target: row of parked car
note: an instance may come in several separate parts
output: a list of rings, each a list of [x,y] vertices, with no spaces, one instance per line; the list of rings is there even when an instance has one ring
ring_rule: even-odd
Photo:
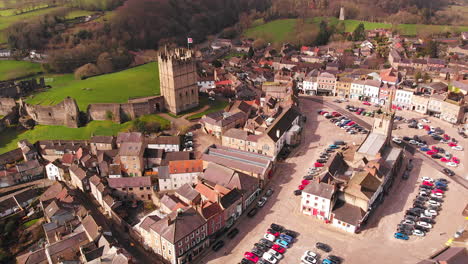
[[[305,251],[301,258],[301,263],[304,264],[314,264],[319,263],[320,258],[319,254],[309,250]],[[321,263],[324,264],[339,264],[342,262],[342,258],[334,255],[329,254],[327,257],[323,258],[323,259]],[[326,244],[319,242],[317,242],[315,246],[318,249],[323,251],[327,253],[331,252],[331,247]]]
[[[318,175],[324,165],[328,160],[332,153],[339,149],[346,149],[347,147],[345,142],[341,140],[337,140],[332,144],[325,148],[313,165],[313,167],[309,168],[306,174],[303,178],[300,185],[299,185],[297,190],[293,191],[296,196],[301,195],[302,191],[310,182],[317,175]]]
[[[442,178],[435,180],[429,177],[422,177],[422,182],[419,188],[419,192],[413,202],[413,207],[407,210],[405,217],[397,227],[397,231],[394,235],[395,238],[404,240],[408,240],[411,235],[423,237],[433,226],[436,223],[434,219],[438,214],[441,208],[443,201],[444,194],[448,187],[448,182],[446,179]]]
[[[334,124],[338,127],[345,130],[348,134],[355,134],[359,133],[366,134],[368,133],[368,130],[367,130],[358,124],[356,122],[345,116],[341,116],[330,118],[330,122]]]
[[[284,227],[274,223],[272,223],[269,228],[264,235],[265,236],[258,241],[250,251],[244,253],[244,257],[240,263],[243,264],[250,264],[254,263],[263,264],[276,264],[283,258],[283,254],[285,254],[287,248],[291,247],[298,234],[297,232],[290,230],[284,228]]]
[[[184,138],[183,147],[183,151],[193,151],[193,146],[194,148],[193,141],[194,143],[193,134],[192,132],[189,132],[185,134],[183,138]]]
[[[358,115],[373,117],[374,117],[375,114],[374,111],[366,111],[366,109],[361,107],[357,107],[349,105],[347,105],[346,108],[348,111],[353,112]]]

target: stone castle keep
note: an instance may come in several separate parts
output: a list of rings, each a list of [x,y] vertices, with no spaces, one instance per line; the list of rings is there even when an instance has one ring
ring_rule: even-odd
[[[183,48],[170,51],[166,50],[158,55],[160,84],[161,96],[153,96],[141,98],[130,99],[125,103],[106,103],[90,104],[86,110],[87,117],[87,121],[98,120],[111,120],[118,123],[129,121],[144,115],[152,114],[167,110],[175,114],[191,109],[199,105],[196,66],[192,56],[192,52]],[[12,83],[0,85],[0,114],[5,116],[10,113],[20,116],[22,120],[28,120],[33,123],[31,127],[35,124],[52,125],[62,125],[74,128],[80,127],[80,111],[75,99],[68,97],[56,105],[52,106],[32,105],[25,103],[20,99],[18,106],[13,98],[17,98],[23,96],[27,92],[45,86],[43,77],[38,85],[36,82],[16,84]]]
[[[165,51],[159,54],[158,59],[161,95],[163,96],[166,107],[167,110],[175,114],[191,109],[199,105],[196,66],[192,56],[192,52],[181,48],[170,51],[165,50]]]

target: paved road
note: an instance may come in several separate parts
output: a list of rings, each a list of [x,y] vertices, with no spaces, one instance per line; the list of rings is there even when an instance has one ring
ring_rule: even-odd
[[[320,103],[321,103],[325,106],[334,110],[335,111],[347,116],[354,121],[363,127],[369,130],[371,129],[371,124],[370,124],[356,115],[351,113],[345,109],[340,106],[324,100],[320,97],[309,97],[303,96],[300,98]],[[445,167],[440,164],[435,160],[417,150],[413,156],[420,159],[424,162],[428,164],[435,169],[441,172]],[[457,174],[455,176],[451,177],[454,181],[458,183],[468,189],[468,181],[463,177]]]
[[[111,220],[107,219],[105,215],[98,209],[101,208],[97,205],[95,200],[90,195],[82,193],[81,191],[77,190],[77,194],[76,196],[82,205],[88,210],[98,224],[102,227],[104,231],[111,231],[113,236],[125,250],[127,250],[135,259],[135,263],[150,263],[161,264],[165,263],[155,254],[151,252],[145,251],[139,242],[132,239],[128,234],[123,232],[118,229],[112,224]]]

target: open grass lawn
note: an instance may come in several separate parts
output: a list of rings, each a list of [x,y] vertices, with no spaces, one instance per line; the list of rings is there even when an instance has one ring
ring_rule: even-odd
[[[115,123],[111,121],[92,121],[84,127],[76,128],[70,128],[63,126],[52,126],[38,125],[32,130],[18,131],[16,127],[10,127],[0,133],[0,154],[17,148],[17,142],[26,138],[29,142],[33,143],[39,140],[51,140],[55,139],[72,140],[84,140],[89,139],[94,135],[115,135],[119,132],[128,131],[133,125],[133,120],[122,124]],[[156,115],[146,115],[139,118],[140,120],[148,122],[157,122],[161,125],[161,129],[170,129],[170,121]]]
[[[16,78],[18,78],[39,72],[41,71],[41,67],[39,63],[35,63],[24,61],[4,60],[0,60],[0,81]]]
[[[36,219],[34,219],[27,222],[22,225],[26,228],[28,228],[36,223],[41,219],[38,218]]]
[[[294,31],[296,25],[297,19],[280,19],[264,23],[260,20],[256,20],[251,27],[244,32],[244,36],[254,38],[264,38],[267,42],[280,43],[287,42],[289,38]],[[435,32],[439,32],[449,30],[464,31],[468,31],[468,26],[456,26],[434,25],[410,24],[399,24],[397,27],[403,35],[407,35],[412,36],[416,35],[419,30],[429,30]],[[344,20],[346,32],[352,32],[361,23],[363,23],[366,30],[381,28],[392,28],[392,25],[387,23],[382,23],[353,20]],[[327,20],[329,24],[335,25],[339,23],[339,19],[332,17],[327,18],[323,17],[317,17],[306,20],[308,24],[318,27],[323,18]]]
[[[219,100],[211,101],[206,97],[200,97],[200,103],[199,107],[194,111],[196,111],[200,109],[206,105],[208,105],[211,107],[206,110],[202,112],[191,115],[190,115],[185,119],[191,120],[200,118],[204,115],[222,110],[228,105],[228,102]]]
[[[253,38],[262,38],[269,42],[284,42],[290,34],[294,34],[294,28],[296,23],[296,19],[281,19],[272,21],[249,28],[244,34],[245,36]],[[258,20],[255,24],[259,24]]]
[[[88,105],[92,103],[124,103],[131,97],[140,97],[156,95],[160,95],[159,84],[159,79],[157,63],[154,62],[143,65],[122,71],[89,78],[85,80],[76,80],[72,74],[46,76],[46,84],[53,86],[49,90],[35,95],[28,99],[26,102],[31,104],[50,105],[54,105],[60,102],[69,95],[76,100],[81,111],[86,111]]]
[[[73,19],[79,17],[91,15],[96,12],[81,10],[77,10],[79,9],[71,11],[67,14],[66,19]]]

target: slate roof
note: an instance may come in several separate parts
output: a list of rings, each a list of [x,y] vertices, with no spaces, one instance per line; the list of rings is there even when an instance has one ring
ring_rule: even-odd
[[[311,194],[316,196],[325,198],[330,200],[334,194],[335,190],[334,186],[324,183],[321,182],[319,183],[313,181],[306,185],[306,186],[302,192],[307,194]]]
[[[114,137],[112,136],[93,136],[90,141],[92,143],[97,143],[112,144],[114,140]]]
[[[181,212],[174,212],[170,214],[156,223],[151,226],[151,230],[152,229],[163,237],[171,243],[174,244],[184,238],[197,229],[206,223],[202,216],[193,208],[189,208]]]
[[[119,144],[125,142],[135,142],[133,143],[142,142],[143,140],[143,136],[142,134],[138,132],[134,132],[126,133],[120,132],[117,136],[116,142]]]
[[[120,146],[119,155],[122,156],[140,156],[141,153],[142,155],[143,147],[143,143],[141,142],[122,142]]]
[[[160,137],[146,139],[148,144],[169,145],[180,145],[181,143],[181,137],[179,136],[159,136]]]
[[[333,215],[334,213],[334,218],[341,221],[349,224],[355,226],[357,226],[362,219],[365,214],[364,210],[361,209],[361,208],[342,201],[338,201],[335,205],[332,211]]]
[[[151,177],[147,176],[142,176],[144,177],[128,177],[114,178],[110,178],[108,179],[108,183],[109,187],[114,188],[119,188],[140,187],[147,187],[151,186]]]
[[[180,188],[176,190],[176,192],[179,196],[183,197],[188,200],[191,201],[195,200],[200,194],[200,193],[195,190],[191,185],[186,183],[187,184],[183,184]]]
[[[54,255],[60,254],[60,252],[62,252],[71,248],[76,251],[78,252],[79,250],[79,246],[88,241],[88,238],[85,232],[81,232],[50,245],[46,248],[51,256]]]
[[[266,132],[271,139],[275,142],[292,126],[292,122],[301,114],[299,112],[295,107],[291,107],[285,111],[282,112],[282,113],[267,130]],[[279,133],[279,138],[278,136]]]

